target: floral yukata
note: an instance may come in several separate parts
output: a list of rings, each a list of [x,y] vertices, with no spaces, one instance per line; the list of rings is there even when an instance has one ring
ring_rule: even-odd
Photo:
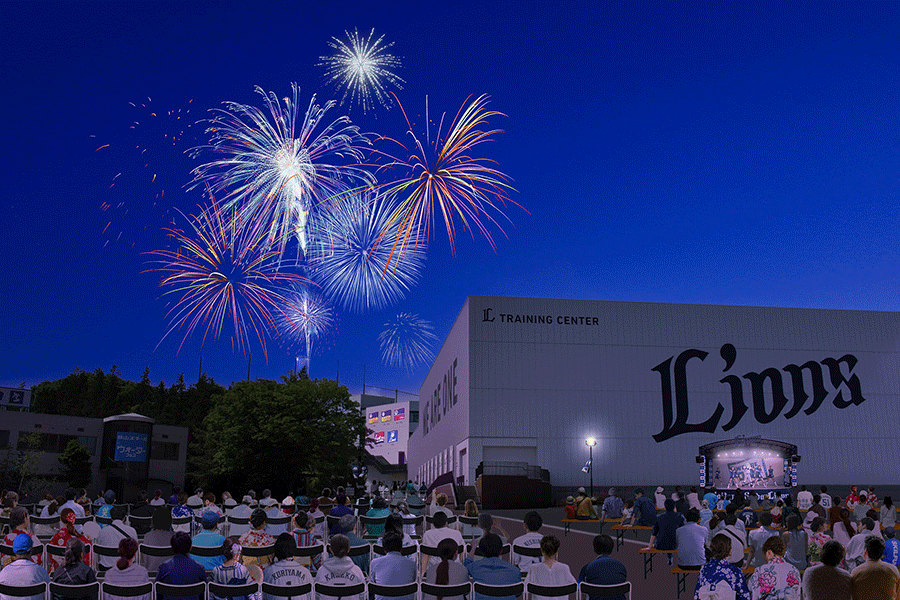
[[[774,556],[772,560],[757,568],[748,581],[753,600],[801,600],[800,574],[796,568],[779,556]]]
[[[727,559],[710,560],[701,568],[693,600],[751,600],[751,595],[741,570],[727,562]]]

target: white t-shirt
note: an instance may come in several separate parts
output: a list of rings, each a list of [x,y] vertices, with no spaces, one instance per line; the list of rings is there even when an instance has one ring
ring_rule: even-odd
[[[538,548],[543,535],[537,532],[529,532],[513,540],[512,546],[518,546]],[[517,554],[513,551],[511,556],[512,564],[518,566],[521,571],[528,572],[531,565],[542,562],[542,557],[538,557],[524,556]]]
[[[808,491],[800,491],[797,496],[797,505],[798,509],[803,510],[809,510],[813,503],[813,494]]]
[[[458,546],[464,546],[464,541],[462,535],[458,530],[446,527],[440,528],[433,528],[424,532],[422,537],[421,544],[430,547],[436,547],[443,539],[452,539],[456,542]],[[440,562],[440,557],[432,556],[428,564],[436,564]]]
[[[534,564],[529,570],[525,579],[526,587],[528,583],[545,586],[562,586],[576,582],[567,564],[556,561],[549,567],[543,563]],[[537,595],[529,595],[534,600],[557,600],[559,599]]]

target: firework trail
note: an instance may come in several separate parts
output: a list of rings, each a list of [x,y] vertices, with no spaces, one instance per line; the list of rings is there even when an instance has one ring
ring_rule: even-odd
[[[295,286],[293,290],[287,295],[282,314],[279,318],[280,330],[286,339],[303,342],[305,351],[306,363],[308,367],[311,358],[313,340],[319,338],[333,327],[334,317],[332,310],[324,298],[302,286]]]
[[[104,246],[124,238],[133,247],[149,234],[155,234],[161,226],[171,223],[184,180],[172,175],[181,171],[173,166],[186,147],[194,146],[197,142],[192,100],[170,108],[163,107],[159,101],[148,98],[141,102],[129,102],[130,123],[125,134],[108,143],[100,144],[94,151],[99,178],[109,181],[100,208],[103,219]]]
[[[295,238],[304,253],[309,243],[307,225],[310,212],[320,205],[337,203],[356,189],[370,186],[374,181],[372,174],[360,164],[368,139],[345,115],[327,123],[324,116],[335,104],[332,100],[320,106],[313,95],[304,116],[298,103],[299,87],[292,83],[292,96],[283,98],[283,107],[273,92],[267,93],[257,86],[256,91],[263,97],[268,114],[256,107],[227,101],[224,109],[214,109],[206,132],[211,136],[210,144],[192,150],[194,158],[209,152],[216,155],[215,159],[195,168],[193,186],[208,184],[212,193],[221,196],[224,209],[239,209],[240,214],[265,212],[269,219],[268,246],[277,245],[279,253],[284,254],[289,239]]]
[[[503,232],[492,213],[505,217],[499,205],[518,204],[510,199],[510,178],[492,166],[493,161],[476,156],[477,146],[489,141],[501,130],[484,130],[489,118],[503,113],[487,110],[488,96],[482,95],[468,105],[464,104],[444,134],[442,117],[433,143],[428,132],[424,144],[414,132],[404,109],[404,114],[413,144],[412,150],[400,145],[409,156],[405,158],[381,152],[390,161],[379,170],[388,175],[396,169],[400,177],[379,185],[379,192],[397,204],[388,222],[392,226],[397,226],[399,233],[392,252],[398,251],[402,254],[422,241],[428,244],[435,226],[436,213],[441,215],[447,230],[451,251],[455,256],[457,217],[463,229],[474,234],[477,229],[495,250],[497,250],[487,225],[494,224]]]
[[[396,224],[391,224],[390,219],[393,209],[386,200],[375,195],[369,195],[360,201],[348,201],[336,206],[331,211],[319,213],[325,217],[319,226],[321,243],[310,251],[307,260],[310,276],[321,288],[324,294],[347,310],[360,313],[372,309],[378,310],[394,304],[402,299],[418,280],[424,267],[425,252],[411,250],[405,253],[391,253],[398,242],[399,230]]]
[[[356,29],[353,33],[345,31],[347,38],[346,42],[335,37],[327,44],[337,52],[331,56],[321,56],[318,66],[325,67],[325,74],[329,84],[335,84],[338,93],[342,94],[340,104],[343,105],[349,94],[351,104],[358,104],[363,109],[364,113],[373,109],[375,100],[384,108],[390,108],[391,100],[385,88],[386,83],[400,89],[405,81],[392,70],[402,67],[399,58],[387,52],[394,42],[383,44],[383,35],[373,42],[374,28],[367,38],[361,37]]]
[[[408,313],[400,313],[396,317],[385,323],[385,329],[378,337],[383,361],[386,365],[401,367],[410,372],[420,364],[425,364],[434,358],[432,343],[438,339],[433,332],[433,326],[428,322],[421,319],[417,315]]]
[[[187,217],[189,229],[170,228],[165,230],[176,248],[172,250],[158,250],[146,253],[154,258],[151,262],[160,266],[148,270],[162,273],[159,286],[166,289],[163,295],[173,295],[179,298],[166,314],[171,321],[163,339],[177,329],[184,329],[185,333],[178,350],[196,329],[203,329],[201,348],[210,332],[218,340],[227,321],[233,325],[233,337],[243,354],[249,349],[251,332],[258,340],[267,359],[266,334],[277,335],[275,317],[283,312],[288,285],[305,283],[305,277],[280,270],[279,253],[266,244],[267,231],[258,217],[248,219],[213,202],[198,216]]]

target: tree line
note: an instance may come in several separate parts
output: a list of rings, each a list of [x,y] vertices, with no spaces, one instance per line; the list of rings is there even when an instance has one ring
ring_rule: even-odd
[[[32,411],[38,413],[100,418],[117,414],[136,413],[153,418],[157,424],[188,427],[187,473],[185,485],[190,489],[198,485],[213,490],[229,489],[234,493],[267,487],[278,493],[293,493],[308,487],[310,492],[348,480],[366,434],[364,419],[357,405],[351,401],[347,388],[330,379],[310,379],[305,369],[284,375],[278,380],[239,381],[226,388],[204,374],[193,384],[187,385],[182,374],[168,387],[162,381],[154,386],[147,368],[139,381],[125,380],[115,366],[108,372],[99,369],[89,372],[77,368],[65,378],[40,383],[32,388]]]

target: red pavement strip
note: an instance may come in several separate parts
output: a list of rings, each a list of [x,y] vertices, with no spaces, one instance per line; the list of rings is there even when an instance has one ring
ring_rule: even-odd
[[[643,574],[643,557],[637,551],[646,546],[649,540],[649,531],[639,531],[637,540],[631,530],[625,533],[625,544],[611,555],[626,566],[629,580],[632,584],[632,600],[676,600],[676,575],[671,573],[664,554],[653,556],[653,570],[644,581]],[[558,559],[568,565],[576,580],[582,567],[596,557],[593,551],[592,543],[599,530],[599,525],[591,524],[591,531],[578,530],[577,525],[573,523],[568,536],[563,536],[564,527],[544,524],[540,531],[557,535],[561,544]],[[525,533],[524,526],[521,520],[494,515],[494,519],[503,521],[502,526],[512,540]],[[688,574],[686,582],[686,589],[679,600],[692,600],[697,578],[697,574]],[[615,539],[615,533],[607,523],[602,530]]]

